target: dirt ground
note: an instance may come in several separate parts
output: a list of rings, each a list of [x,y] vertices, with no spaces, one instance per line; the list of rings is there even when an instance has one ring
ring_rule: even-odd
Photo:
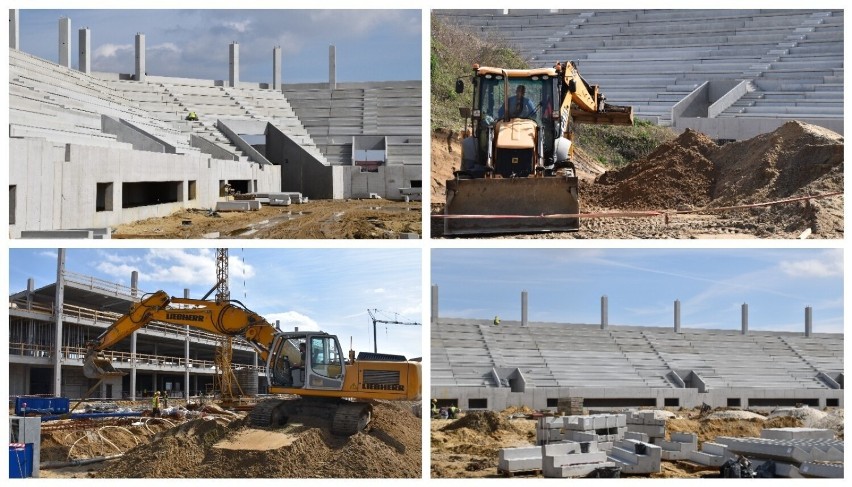
[[[535,445],[536,419],[520,418],[516,407],[500,412],[484,412],[470,413],[457,420],[432,419],[430,424],[431,436],[431,477],[436,478],[498,478],[497,466],[499,448]],[[782,411],[779,407],[779,412],[768,416],[757,415],[742,411],[731,411],[732,414],[713,414],[701,417],[697,410],[678,410],[666,424],[667,436],[672,432],[689,432],[698,434],[700,445],[719,436],[760,436],[760,431],[765,428],[792,427],[824,427],[834,429],[839,438],[843,439],[843,409],[834,409],[826,412],[815,409],[801,408],[788,408]],[[718,468],[705,467],[684,461],[662,461],[661,473],[650,476],[656,478],[696,478],[719,477]]]
[[[417,201],[403,202],[380,199],[361,200],[315,200],[304,204],[281,207],[265,205],[259,210],[247,212],[220,212],[213,215],[206,209],[183,210],[165,217],[152,218],[118,226],[111,238],[252,238],[275,239],[312,239],[345,238],[392,239],[404,234],[415,233],[422,236],[422,203]]]
[[[799,122],[789,122],[773,132],[750,139],[719,146],[702,134],[688,130],[675,140],[660,146],[653,153],[618,170],[605,172],[578,149],[577,171],[580,178],[581,213],[625,211],[656,211],[669,213],[669,222],[662,216],[635,218],[581,218],[580,232],[513,235],[504,235],[490,238],[550,239],[557,238],[683,238],[700,239],[762,238],[787,239],[798,238],[809,229],[811,238],[844,238],[843,195],[821,199],[745,209],[712,211],[713,208],[761,203],[802,196],[843,191],[843,137],[824,128]],[[446,179],[451,179],[453,170],[458,168],[460,157],[458,138],[437,132],[432,139],[432,214],[442,214]],[[439,218],[431,218],[432,236],[441,237],[443,224]],[[674,211],[700,210],[695,213],[678,214]]]
[[[375,402],[372,422],[366,431],[347,438],[331,436],[325,422],[308,418],[295,419],[280,429],[261,429],[250,427],[243,413],[214,412],[192,417],[134,418],[124,425],[44,432],[42,442],[42,465],[103,456],[122,456],[97,463],[59,468],[41,468],[42,478],[420,478],[422,473],[421,419],[415,416],[409,403]]]

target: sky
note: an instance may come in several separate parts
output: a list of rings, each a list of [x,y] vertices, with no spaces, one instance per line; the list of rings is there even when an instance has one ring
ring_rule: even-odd
[[[279,319],[282,330],[321,330],[338,336],[345,354],[349,349],[351,336],[355,351],[373,351],[372,324],[367,309],[378,309],[377,317],[384,320],[422,323],[421,249],[329,249],[229,249],[229,287],[232,297],[273,323]],[[66,249],[66,270],[129,286],[132,270],[139,271],[139,289],[144,292],[163,290],[173,296],[183,297],[183,288],[190,288],[190,298],[200,298],[216,284],[215,249]],[[26,290],[27,278],[34,278],[36,289],[56,281],[57,249],[10,249],[10,294]],[[408,358],[422,357],[422,326],[379,324],[377,330],[378,352],[404,355]]]
[[[617,249],[433,249],[431,282],[439,287],[439,316],[460,318],[520,320],[521,291],[528,290],[528,320],[533,321],[600,324],[600,296],[608,296],[610,325],[673,326],[673,301],[681,300],[681,328],[741,329],[741,304],[749,304],[749,330],[782,331],[804,331],[804,307],[813,306],[813,332],[843,333],[843,249]]]
[[[78,67],[78,30],[87,27],[91,30],[92,71],[133,73],[135,69],[134,37],[138,31],[146,35],[146,70],[149,75],[224,80],[229,78],[229,43],[239,42],[240,66],[240,81],[272,82],[272,50],[276,45],[282,48],[282,78],[285,83],[328,82],[328,45],[336,45],[337,82],[343,82],[421,79],[421,10],[66,10],[20,10],[20,49],[53,62],[58,62],[58,22],[60,17],[71,18],[72,67]]]

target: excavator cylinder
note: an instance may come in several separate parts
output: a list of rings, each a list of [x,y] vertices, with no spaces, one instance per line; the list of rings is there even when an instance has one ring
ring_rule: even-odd
[[[125,373],[115,369],[111,362],[102,352],[91,351],[86,354],[83,364],[83,372],[86,377],[92,379],[101,379],[126,375]]]
[[[450,236],[467,235],[545,232],[566,232],[579,230],[579,217],[542,217],[546,215],[575,215],[579,214],[578,181],[576,177],[559,176],[553,177],[457,179],[447,181],[447,202],[444,215],[461,217],[444,219],[444,235]]]

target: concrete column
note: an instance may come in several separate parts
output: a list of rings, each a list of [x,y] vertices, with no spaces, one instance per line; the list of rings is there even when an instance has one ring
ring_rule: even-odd
[[[272,89],[277,91],[281,89],[281,77],[282,67],[281,63],[282,59],[281,50],[281,46],[276,46],[278,47],[273,48],[273,78]]]
[[[525,327],[528,326],[528,295],[527,291],[522,291],[521,298],[522,313],[521,314],[521,325]]]
[[[679,334],[681,327],[681,304],[679,300],[674,300],[674,332]]]
[[[608,297],[604,295],[601,298],[601,329],[607,329],[608,325]]]
[[[439,291],[437,285],[431,285],[431,321],[432,325],[437,324],[439,316]]]
[[[62,362],[63,309],[64,299],[64,288],[65,284],[64,280],[65,260],[66,254],[65,249],[58,249],[57,270],[57,276],[55,294],[54,311],[55,333],[53,362],[54,370],[54,377],[53,392],[56,397],[62,396],[61,386],[62,380],[62,372],[61,368]]]
[[[236,87],[239,82],[239,44],[235,41],[229,45],[229,82],[231,87]]]
[[[26,310],[32,310],[33,299],[34,291],[35,287],[33,278],[29,278],[27,282],[27,297]],[[26,343],[31,344],[35,343],[35,320],[28,320],[27,333]],[[35,354],[35,352],[30,352],[31,356]]]
[[[19,9],[9,9],[9,47],[16,50],[20,49],[19,34]]]
[[[190,342],[189,327],[187,324],[185,327],[185,353],[184,357],[185,361],[184,380],[184,398],[188,400],[189,398],[189,390],[190,370],[189,366],[190,354]],[[184,299],[190,299],[190,291],[187,287],[184,290]]]
[[[71,68],[70,67],[71,55],[71,20],[66,17],[61,17],[59,20],[59,65]]]
[[[135,79],[138,81],[146,81],[146,50],[145,35],[142,33],[137,33],[135,37]]]
[[[748,307],[747,303],[743,303],[742,308],[741,324],[742,328],[741,333],[744,335],[748,333]]]
[[[131,296],[135,298],[138,294],[138,278],[139,276],[138,271],[132,271],[131,274]]]
[[[334,45],[329,45],[329,89],[332,90],[336,89],[336,49]]]
[[[810,337],[812,333],[812,307],[808,305],[805,309],[805,337]]]
[[[84,28],[79,30],[79,38],[78,47],[79,51],[78,66],[78,70],[84,73],[89,74],[91,71],[91,58],[90,54],[91,42],[91,32],[89,28]]]

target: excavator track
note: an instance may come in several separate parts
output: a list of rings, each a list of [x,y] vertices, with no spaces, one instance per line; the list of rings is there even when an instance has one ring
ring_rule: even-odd
[[[351,436],[359,432],[364,430],[371,420],[372,416],[372,406],[366,403],[350,402],[342,402],[338,406],[332,421],[331,429],[331,433],[337,436]]]
[[[286,424],[289,415],[287,414],[287,400],[277,399],[268,399],[258,403],[254,408],[249,415],[250,420],[252,425],[256,427],[261,427],[280,426]]]

